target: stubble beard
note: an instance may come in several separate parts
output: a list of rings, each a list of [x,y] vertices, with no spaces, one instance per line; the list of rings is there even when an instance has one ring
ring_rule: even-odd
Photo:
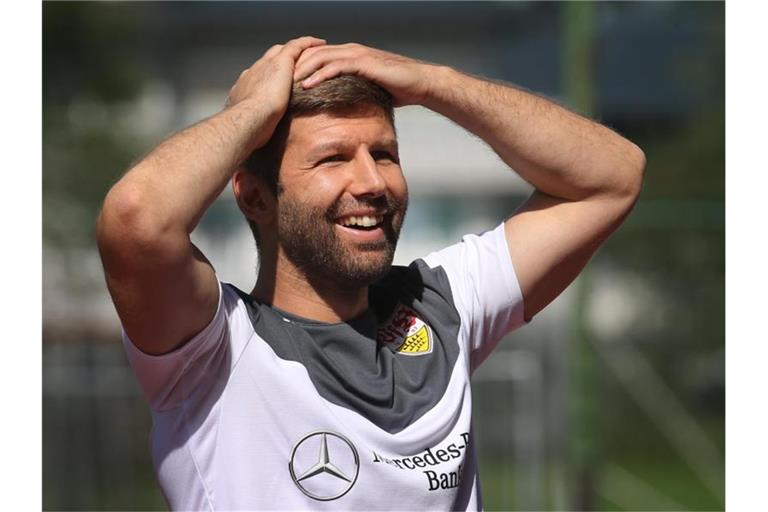
[[[337,202],[329,208],[315,207],[283,196],[280,201],[278,223],[278,238],[287,258],[309,281],[320,280],[346,289],[367,286],[384,277],[391,267],[400,231],[407,208],[407,199],[401,202],[388,195],[373,199],[357,201],[353,205]],[[335,221],[343,212],[351,210],[355,206],[384,208],[388,211],[381,226],[385,235],[383,240],[368,242],[352,242],[339,236]]]

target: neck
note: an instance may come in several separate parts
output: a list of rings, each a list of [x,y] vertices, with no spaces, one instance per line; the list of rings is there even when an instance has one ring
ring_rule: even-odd
[[[256,299],[292,314],[313,320],[328,323],[336,323],[350,320],[363,314],[368,309],[368,287],[341,286],[337,283],[317,278],[309,278],[282,255],[275,258],[266,259],[260,262],[257,281],[251,293]]]

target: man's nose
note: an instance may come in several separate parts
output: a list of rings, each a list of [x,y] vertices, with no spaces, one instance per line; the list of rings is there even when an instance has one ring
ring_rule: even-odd
[[[366,150],[361,150],[356,157],[356,164],[354,167],[354,174],[350,188],[350,193],[357,197],[378,197],[385,194],[386,190],[386,184],[376,161],[370,153]]]

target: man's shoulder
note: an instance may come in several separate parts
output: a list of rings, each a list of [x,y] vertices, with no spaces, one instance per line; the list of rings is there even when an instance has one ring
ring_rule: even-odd
[[[262,314],[260,304],[253,296],[231,283],[227,282],[221,281],[221,290],[222,294],[221,301],[221,307],[227,322],[231,324],[239,322],[238,320],[248,318],[250,324],[255,325]]]

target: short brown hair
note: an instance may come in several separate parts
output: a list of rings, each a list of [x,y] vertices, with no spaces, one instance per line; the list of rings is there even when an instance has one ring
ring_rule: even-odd
[[[309,116],[327,112],[338,113],[344,115],[353,114],[373,108],[382,110],[394,128],[394,108],[391,94],[383,88],[368,80],[354,75],[342,75],[325,81],[310,89],[305,89],[299,84],[294,84],[286,112],[278,124],[270,140],[263,146],[252,153],[244,163],[245,170],[260,175],[276,196],[280,194],[279,170],[291,120],[298,117]],[[258,235],[256,225],[249,220],[250,227],[258,244]]]

